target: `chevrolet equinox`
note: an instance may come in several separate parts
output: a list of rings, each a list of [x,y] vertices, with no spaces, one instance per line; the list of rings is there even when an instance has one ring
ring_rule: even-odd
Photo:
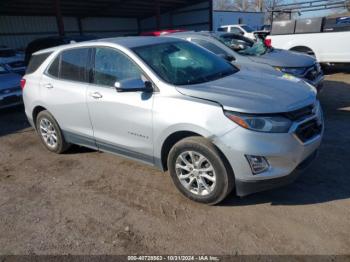
[[[219,203],[234,189],[236,195],[241,196],[291,183],[314,158],[321,141],[324,126],[322,112],[315,88],[300,79],[289,76],[276,76],[245,70],[239,70],[230,63],[208,51],[189,42],[174,38],[136,37],[125,37],[71,44],[40,51],[33,55],[25,75],[21,82],[26,114],[31,124],[36,130],[43,144],[50,152],[63,153],[73,144],[113,153],[154,165],[164,171],[168,170],[176,186],[182,194],[195,201],[211,204]]]

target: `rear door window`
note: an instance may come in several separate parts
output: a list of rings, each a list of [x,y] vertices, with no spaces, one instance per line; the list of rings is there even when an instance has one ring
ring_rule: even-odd
[[[61,57],[60,61],[59,78],[61,79],[82,82],[88,82],[88,65],[90,53],[90,48],[79,48],[63,51],[60,56]]]
[[[53,53],[51,52],[47,52],[49,53],[46,53],[35,55],[32,56],[26,70],[26,74],[30,74],[35,72],[48,57],[49,56]]]

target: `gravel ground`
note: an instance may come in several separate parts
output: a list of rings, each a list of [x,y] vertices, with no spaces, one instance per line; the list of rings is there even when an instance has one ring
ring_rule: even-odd
[[[168,174],[123,158],[78,147],[63,155],[56,155],[44,150],[33,130],[28,126],[22,109],[3,110],[0,114],[0,254],[179,254],[349,254],[350,244],[350,74],[337,73],[327,77],[324,90],[320,96],[326,119],[326,130],[319,157],[305,174],[293,184],[286,187],[241,198],[231,196],[218,206],[211,207],[194,203],[181,196],[174,187]]]

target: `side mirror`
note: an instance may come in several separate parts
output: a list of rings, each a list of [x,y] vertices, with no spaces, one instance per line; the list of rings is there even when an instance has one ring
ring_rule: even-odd
[[[117,82],[116,81],[114,85],[118,93],[119,92],[134,92],[139,91],[146,92],[148,93],[153,92],[153,88],[152,83],[148,81],[144,82],[142,79],[138,78],[133,78],[135,79],[128,79]]]
[[[229,62],[235,61],[236,60],[234,56],[227,54],[218,54],[218,56],[228,61]]]

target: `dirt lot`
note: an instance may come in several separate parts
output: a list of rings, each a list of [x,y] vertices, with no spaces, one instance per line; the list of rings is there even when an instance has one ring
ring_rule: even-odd
[[[227,254],[350,254],[350,75],[339,73],[327,77],[324,91],[320,97],[326,115],[326,131],[319,157],[308,171],[293,184],[287,187],[242,198],[231,196],[219,206],[210,207],[194,203],[181,196],[174,187],[169,176],[146,166],[122,158],[77,147],[64,155],[55,155],[44,150],[33,130],[29,128],[22,109],[7,110],[0,113],[0,254]]]

